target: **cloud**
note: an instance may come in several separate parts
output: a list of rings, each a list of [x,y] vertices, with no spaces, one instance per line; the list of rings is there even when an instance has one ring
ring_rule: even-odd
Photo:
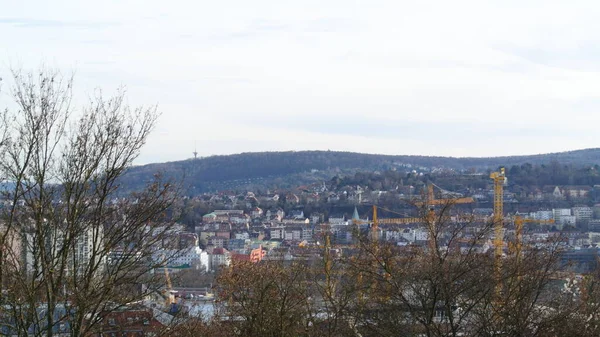
[[[118,25],[120,23],[114,22],[102,22],[80,21],[54,20],[41,19],[23,18],[0,18],[0,24],[7,24],[23,28],[66,28],[89,29],[99,29]]]
[[[357,26],[354,20],[340,17],[322,17],[314,19],[310,19],[283,21],[263,18],[252,20],[243,27],[224,34],[216,34],[209,37],[214,40],[243,40],[270,37],[283,34],[290,36],[295,36],[299,34],[347,33],[357,31]]]
[[[297,25],[301,31],[315,33],[340,33],[357,32],[359,27],[356,21],[352,19],[340,17],[324,17],[316,19],[303,21]]]
[[[389,140],[430,138],[431,139],[451,139],[456,142],[464,141],[466,143],[475,139],[486,139],[510,137],[523,137],[528,138],[557,136],[563,135],[569,131],[557,125],[551,125],[541,129],[533,125],[518,125],[506,121],[494,123],[475,119],[448,121],[424,121],[405,119],[392,119],[366,115],[362,116],[352,115],[332,117],[323,112],[318,119],[300,116],[272,116],[268,118],[261,118],[259,114],[249,114],[240,117],[238,121],[250,126],[298,132],[308,132],[318,134],[357,137],[362,137],[368,139]]]
[[[572,70],[583,71],[600,71],[600,47],[598,44],[600,41],[589,41],[579,43],[574,46],[562,46],[558,48],[550,46],[542,47],[533,46],[529,47],[525,46],[521,46],[507,45],[503,47],[499,47],[498,50],[511,54],[535,64]]]

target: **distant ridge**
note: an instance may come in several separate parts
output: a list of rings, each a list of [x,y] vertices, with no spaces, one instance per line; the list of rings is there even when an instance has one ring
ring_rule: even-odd
[[[276,152],[257,152],[228,155],[219,155],[201,158],[170,162],[149,164],[130,168],[124,177],[122,182],[127,189],[138,189],[158,171],[167,176],[182,180],[186,188],[190,188],[197,193],[208,190],[221,189],[231,182],[250,183],[257,180],[290,178],[309,172],[320,172],[323,179],[336,174],[361,170],[383,170],[402,167],[408,164],[413,166],[430,168],[434,167],[461,170],[473,169],[483,171],[501,166],[521,165],[525,163],[536,164],[546,164],[554,161],[575,166],[583,166],[600,164],[600,148],[586,149],[545,154],[492,157],[453,157],[406,155],[387,155],[334,151],[298,151]]]

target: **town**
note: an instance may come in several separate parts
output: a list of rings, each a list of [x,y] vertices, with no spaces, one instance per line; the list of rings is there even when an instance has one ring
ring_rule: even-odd
[[[176,316],[180,313],[203,315],[203,319],[211,319],[214,312],[214,290],[219,288],[217,275],[223,271],[244,263],[261,263],[310,261],[321,261],[326,253],[333,252],[336,259],[352,259],[362,235],[372,241],[397,247],[421,247],[428,250],[432,234],[439,237],[437,250],[450,250],[450,233],[455,227],[448,227],[435,234],[427,224],[427,213],[446,207],[452,208],[447,219],[448,223],[461,224],[461,232],[476,233],[491,224],[501,224],[501,232],[489,231],[487,235],[477,242],[477,254],[500,254],[502,258],[514,253],[516,244],[523,251],[534,249],[548,249],[557,244],[560,248],[558,264],[564,278],[587,274],[597,269],[598,245],[600,238],[600,185],[551,185],[529,188],[532,192],[515,191],[506,182],[509,178],[502,167],[502,181],[497,185],[492,178],[485,188],[458,192],[443,189],[432,183],[422,182],[420,190],[412,186],[396,186],[390,190],[373,190],[366,186],[333,184],[329,182],[321,182],[284,191],[205,193],[191,198],[185,197],[180,201],[184,209],[202,209],[206,210],[192,226],[180,224],[176,232],[183,252],[155,272],[165,274],[168,280],[163,290],[171,294],[164,305],[164,298],[158,297],[147,304]],[[465,252],[469,249],[476,234],[463,235],[460,251]],[[402,173],[401,177],[424,177],[417,171],[411,169]],[[500,192],[502,204],[499,212],[494,202],[495,197]],[[195,217],[188,212],[180,218],[185,222]],[[466,174],[455,174],[458,180]],[[487,179],[481,173],[476,179]],[[171,279],[177,280],[174,287]]]

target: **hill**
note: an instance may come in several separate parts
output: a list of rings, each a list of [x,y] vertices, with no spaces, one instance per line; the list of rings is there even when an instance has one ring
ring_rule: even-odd
[[[387,170],[396,168],[408,170],[414,168],[426,169],[439,168],[461,171],[467,170],[481,172],[499,167],[526,164],[546,164],[554,161],[575,166],[600,165],[600,148],[571,151],[555,153],[519,156],[490,157],[484,158],[466,157],[462,158],[452,157],[401,155],[384,155],[329,151],[300,151],[245,153],[230,155],[224,155],[131,167],[124,176],[122,182],[126,190],[137,189],[156,173],[161,172],[166,176],[182,181],[189,194],[247,186],[272,187],[284,187],[295,182],[297,185],[330,178],[338,174],[348,174],[360,171]]]

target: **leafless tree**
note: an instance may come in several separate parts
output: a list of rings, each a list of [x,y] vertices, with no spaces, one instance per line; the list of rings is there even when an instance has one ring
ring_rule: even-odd
[[[361,312],[363,334],[370,336],[394,336],[400,332],[404,335],[447,336],[455,336],[464,335],[469,318],[477,302],[493,289],[493,282],[489,279],[490,259],[484,252],[484,248],[489,241],[492,226],[488,223],[476,224],[472,217],[466,217],[455,211],[453,202],[450,200],[433,210],[423,205],[421,209],[422,228],[428,232],[428,242],[421,246],[397,247],[381,242],[360,241],[360,253],[353,267],[359,278],[369,286],[364,289],[367,304]]]
[[[107,98],[98,90],[83,109],[76,109],[72,103],[73,78],[51,69],[42,68],[38,72],[12,71],[14,83],[11,93],[14,103],[2,118],[0,146],[0,174],[6,186],[2,197],[0,244],[0,277],[3,332],[7,334],[46,336],[67,332],[76,337],[93,333],[104,315],[128,303],[140,300],[158,287],[157,282],[164,283],[163,276],[151,272],[165,262],[152,257],[167,241],[172,229],[172,222],[165,216],[175,197],[175,188],[159,176],[148,182],[146,189],[126,198],[118,199],[119,179],[136,158],[159,117],[156,106],[131,108],[125,103],[125,91],[121,89],[112,97]]]
[[[479,336],[552,336],[577,335],[578,328],[573,330],[569,333],[565,333],[569,322],[581,316],[582,311],[576,294],[566,291],[562,285],[565,272],[560,271],[559,261],[562,250],[560,246],[560,240],[551,240],[542,248],[536,248],[530,247],[523,252],[523,256],[508,255],[503,259],[499,278],[495,277],[498,286],[494,292],[481,299],[473,312],[472,319],[471,334]]]
[[[311,328],[309,336],[356,336],[356,325],[355,312],[360,304],[360,300],[357,296],[361,286],[356,280],[352,270],[348,268],[345,257],[339,255],[332,249],[329,238],[325,237],[322,241],[326,242],[321,251],[321,258],[314,261],[309,270],[309,290],[312,301],[308,301],[311,305],[309,312]]]
[[[243,262],[235,262],[231,267],[222,270],[216,281],[218,285],[217,298],[217,317],[229,320],[233,328],[235,335],[246,336],[296,336],[305,334],[308,327],[308,313],[307,270],[305,265],[296,263],[285,266],[281,261],[263,261],[259,263]]]

